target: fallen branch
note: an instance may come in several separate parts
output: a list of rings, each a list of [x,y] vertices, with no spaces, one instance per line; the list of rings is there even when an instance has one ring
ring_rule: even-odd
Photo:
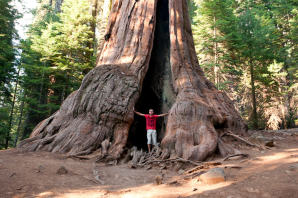
[[[234,137],[246,143],[251,146],[256,147],[260,149],[263,148],[259,146],[248,141],[229,131],[228,130],[226,134],[225,132],[225,135],[229,135]],[[271,148],[266,146],[263,147],[269,150],[271,150]]]
[[[172,181],[166,184],[167,185],[171,185],[179,183],[177,182],[179,181],[176,180]]]
[[[75,155],[68,155],[70,156],[66,156],[70,158],[75,158],[87,160],[90,160],[95,158],[99,156],[96,156],[90,157]]]
[[[240,137],[229,131],[225,133],[225,135],[229,135],[234,137],[239,140],[240,140],[253,147],[261,148],[261,147],[250,142]]]
[[[225,161],[230,158],[233,157],[238,156],[242,156],[246,157],[249,155],[247,154],[241,153],[243,154],[236,154],[230,155],[224,158],[223,161]]]
[[[210,166],[210,165],[217,166],[215,165],[220,165],[223,163],[216,161],[212,161],[214,162],[205,162],[202,164]]]
[[[104,184],[106,183],[98,178],[100,177],[97,178],[96,176],[95,179],[96,179],[100,182],[95,181],[97,180],[92,179],[88,178],[90,177],[84,176],[75,172],[73,172],[73,174],[84,177],[85,178],[90,181],[94,182],[94,183],[98,184],[102,183],[100,184]]]
[[[185,172],[184,174],[187,174],[196,170],[199,169],[207,168],[207,166],[205,165],[201,165],[197,166]]]
[[[146,162],[140,165],[145,165],[156,162],[170,162],[168,161],[173,162],[187,162],[198,166],[199,164],[195,162],[190,160],[186,160],[181,158],[175,158],[177,159],[172,159],[156,160],[149,160]]]
[[[205,173],[207,171],[198,171],[200,172],[196,172],[189,176],[192,178],[192,179],[201,175]]]
[[[88,180],[93,182],[97,184],[101,184],[100,183],[94,180],[89,178],[86,176],[83,177],[87,179],[88,179]]]
[[[95,179],[101,183],[103,186],[105,183],[103,180],[99,179],[99,175],[95,176]]]
[[[197,166],[201,165],[200,164],[190,160],[186,160],[181,158],[177,158],[177,160],[175,161],[186,162],[193,164]]]
[[[17,173],[12,173],[9,177],[9,178],[16,174]]]

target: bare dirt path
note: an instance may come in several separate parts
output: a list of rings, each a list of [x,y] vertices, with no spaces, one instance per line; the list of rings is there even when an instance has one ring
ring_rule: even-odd
[[[171,170],[160,170],[157,167],[147,171],[145,168],[129,169],[127,165],[107,166],[100,164],[94,164],[92,160],[82,160],[67,158],[61,155],[45,152],[23,153],[19,153],[14,149],[0,151],[0,197],[7,198],[24,198],[31,197],[42,198],[57,197],[61,198],[68,197],[80,198],[84,197],[101,197],[105,198],[122,197],[152,197],[156,198],[187,197],[222,197],[226,198],[251,197],[298,197],[298,132],[294,130],[288,130],[289,133],[262,132],[264,136],[271,137],[275,137],[275,146],[270,150],[261,150],[249,147],[242,143],[235,141],[234,143],[237,149],[244,151],[249,154],[249,157],[236,157],[224,162],[219,167],[223,168],[226,174],[226,182],[222,182],[214,185],[207,185],[197,181],[197,179],[187,180],[180,179],[181,175]],[[65,166],[69,173],[60,175],[56,173],[60,166]],[[156,185],[154,177],[158,174],[163,176],[162,185]],[[93,182],[95,171],[105,183],[103,184]],[[166,185],[169,181],[178,180],[178,183],[174,185]],[[297,165],[297,170],[289,168],[294,165]],[[239,169],[230,167],[237,166],[242,167]],[[194,187],[198,190],[193,191]]]

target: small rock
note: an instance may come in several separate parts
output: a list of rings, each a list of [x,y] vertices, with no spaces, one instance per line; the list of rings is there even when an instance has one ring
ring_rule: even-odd
[[[288,170],[284,171],[290,175],[291,173],[292,172]]]
[[[196,191],[197,189],[198,188],[193,188],[193,191]]]
[[[262,154],[266,153],[264,152],[266,151],[261,151]]]
[[[178,172],[179,174],[183,174],[185,171],[182,169],[181,168]]]
[[[158,185],[162,184],[161,180],[162,180],[161,176],[157,175],[156,174],[155,180],[157,185]]]
[[[246,189],[248,192],[259,193],[259,190],[258,189],[250,188],[246,188]]]
[[[220,168],[214,168],[208,171],[209,172],[202,174],[200,177],[200,181],[201,179],[204,183],[209,184],[214,184],[225,181],[225,175],[224,171]]]
[[[149,166],[145,169],[148,170],[149,170],[153,167],[151,166]]]
[[[23,186],[21,186],[16,189],[18,190],[22,190]]]
[[[293,164],[295,165],[291,165],[289,168],[290,171],[297,171],[298,169],[298,164]]]
[[[58,170],[57,171],[58,174],[66,174],[68,172],[66,168],[64,166],[60,166]]]
[[[273,138],[265,137],[260,133],[255,133],[251,135],[248,140],[249,141],[253,143],[255,143],[261,145],[267,146],[269,147],[273,147],[274,145]]]
[[[43,168],[40,164],[37,168],[36,172],[39,173],[41,173],[41,171]]]
[[[130,161],[128,164],[128,167],[132,169],[132,168],[136,168],[136,165],[134,164]]]
[[[3,162],[0,158],[0,163]]]
[[[177,163],[174,168],[173,170],[176,172],[178,172],[184,164],[182,163]]]

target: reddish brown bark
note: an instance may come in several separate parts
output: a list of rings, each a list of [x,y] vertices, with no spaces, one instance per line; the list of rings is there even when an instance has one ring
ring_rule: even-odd
[[[97,67],[92,70],[84,77],[81,87],[70,95],[57,113],[40,123],[34,130],[29,138],[21,142],[17,147],[22,151],[28,151],[43,150],[62,153],[69,153],[70,155],[87,154],[99,148],[102,143],[104,147],[104,154],[113,159],[119,159],[127,142],[129,130],[134,118],[132,109],[141,95],[144,79],[149,67],[156,23],[156,14],[157,0],[115,0],[112,9],[105,35],[105,42],[97,63]],[[168,120],[165,136],[162,141],[163,158],[179,156],[186,159],[203,160],[215,152],[218,147],[223,155],[235,152],[231,147],[226,146],[222,141],[218,140],[218,133],[215,128],[225,128],[237,134],[245,134],[248,126],[241,118],[228,97],[223,93],[217,91],[215,87],[205,76],[198,63],[195,50],[187,8],[187,0],[169,0],[170,63],[172,84],[168,85],[173,87],[173,96],[171,100],[174,101]],[[109,140],[113,144],[107,149]]]

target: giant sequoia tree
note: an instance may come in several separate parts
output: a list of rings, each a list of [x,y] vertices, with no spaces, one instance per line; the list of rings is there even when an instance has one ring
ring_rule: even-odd
[[[223,93],[218,91],[214,85],[207,79],[199,65],[196,55],[187,7],[187,0],[114,0],[105,35],[105,42],[97,61],[97,67],[92,70],[85,76],[79,89],[71,94],[64,102],[59,110],[49,118],[37,125],[29,138],[22,141],[17,147],[22,151],[34,151],[41,150],[78,155],[89,154],[103,145],[103,154],[110,159],[119,159],[127,143],[136,144],[143,138],[138,135],[146,132],[140,132],[140,122],[139,118],[134,119],[133,107],[140,111],[148,111],[148,107],[153,107],[157,113],[170,109],[168,120],[159,123],[161,146],[163,150],[162,158],[175,157],[181,157],[194,160],[204,160],[218,149],[222,155],[235,152],[233,148],[222,142],[218,137],[223,128],[238,134],[246,134],[247,126],[235,109],[231,100]],[[111,146],[107,149],[102,142],[111,142]]]

